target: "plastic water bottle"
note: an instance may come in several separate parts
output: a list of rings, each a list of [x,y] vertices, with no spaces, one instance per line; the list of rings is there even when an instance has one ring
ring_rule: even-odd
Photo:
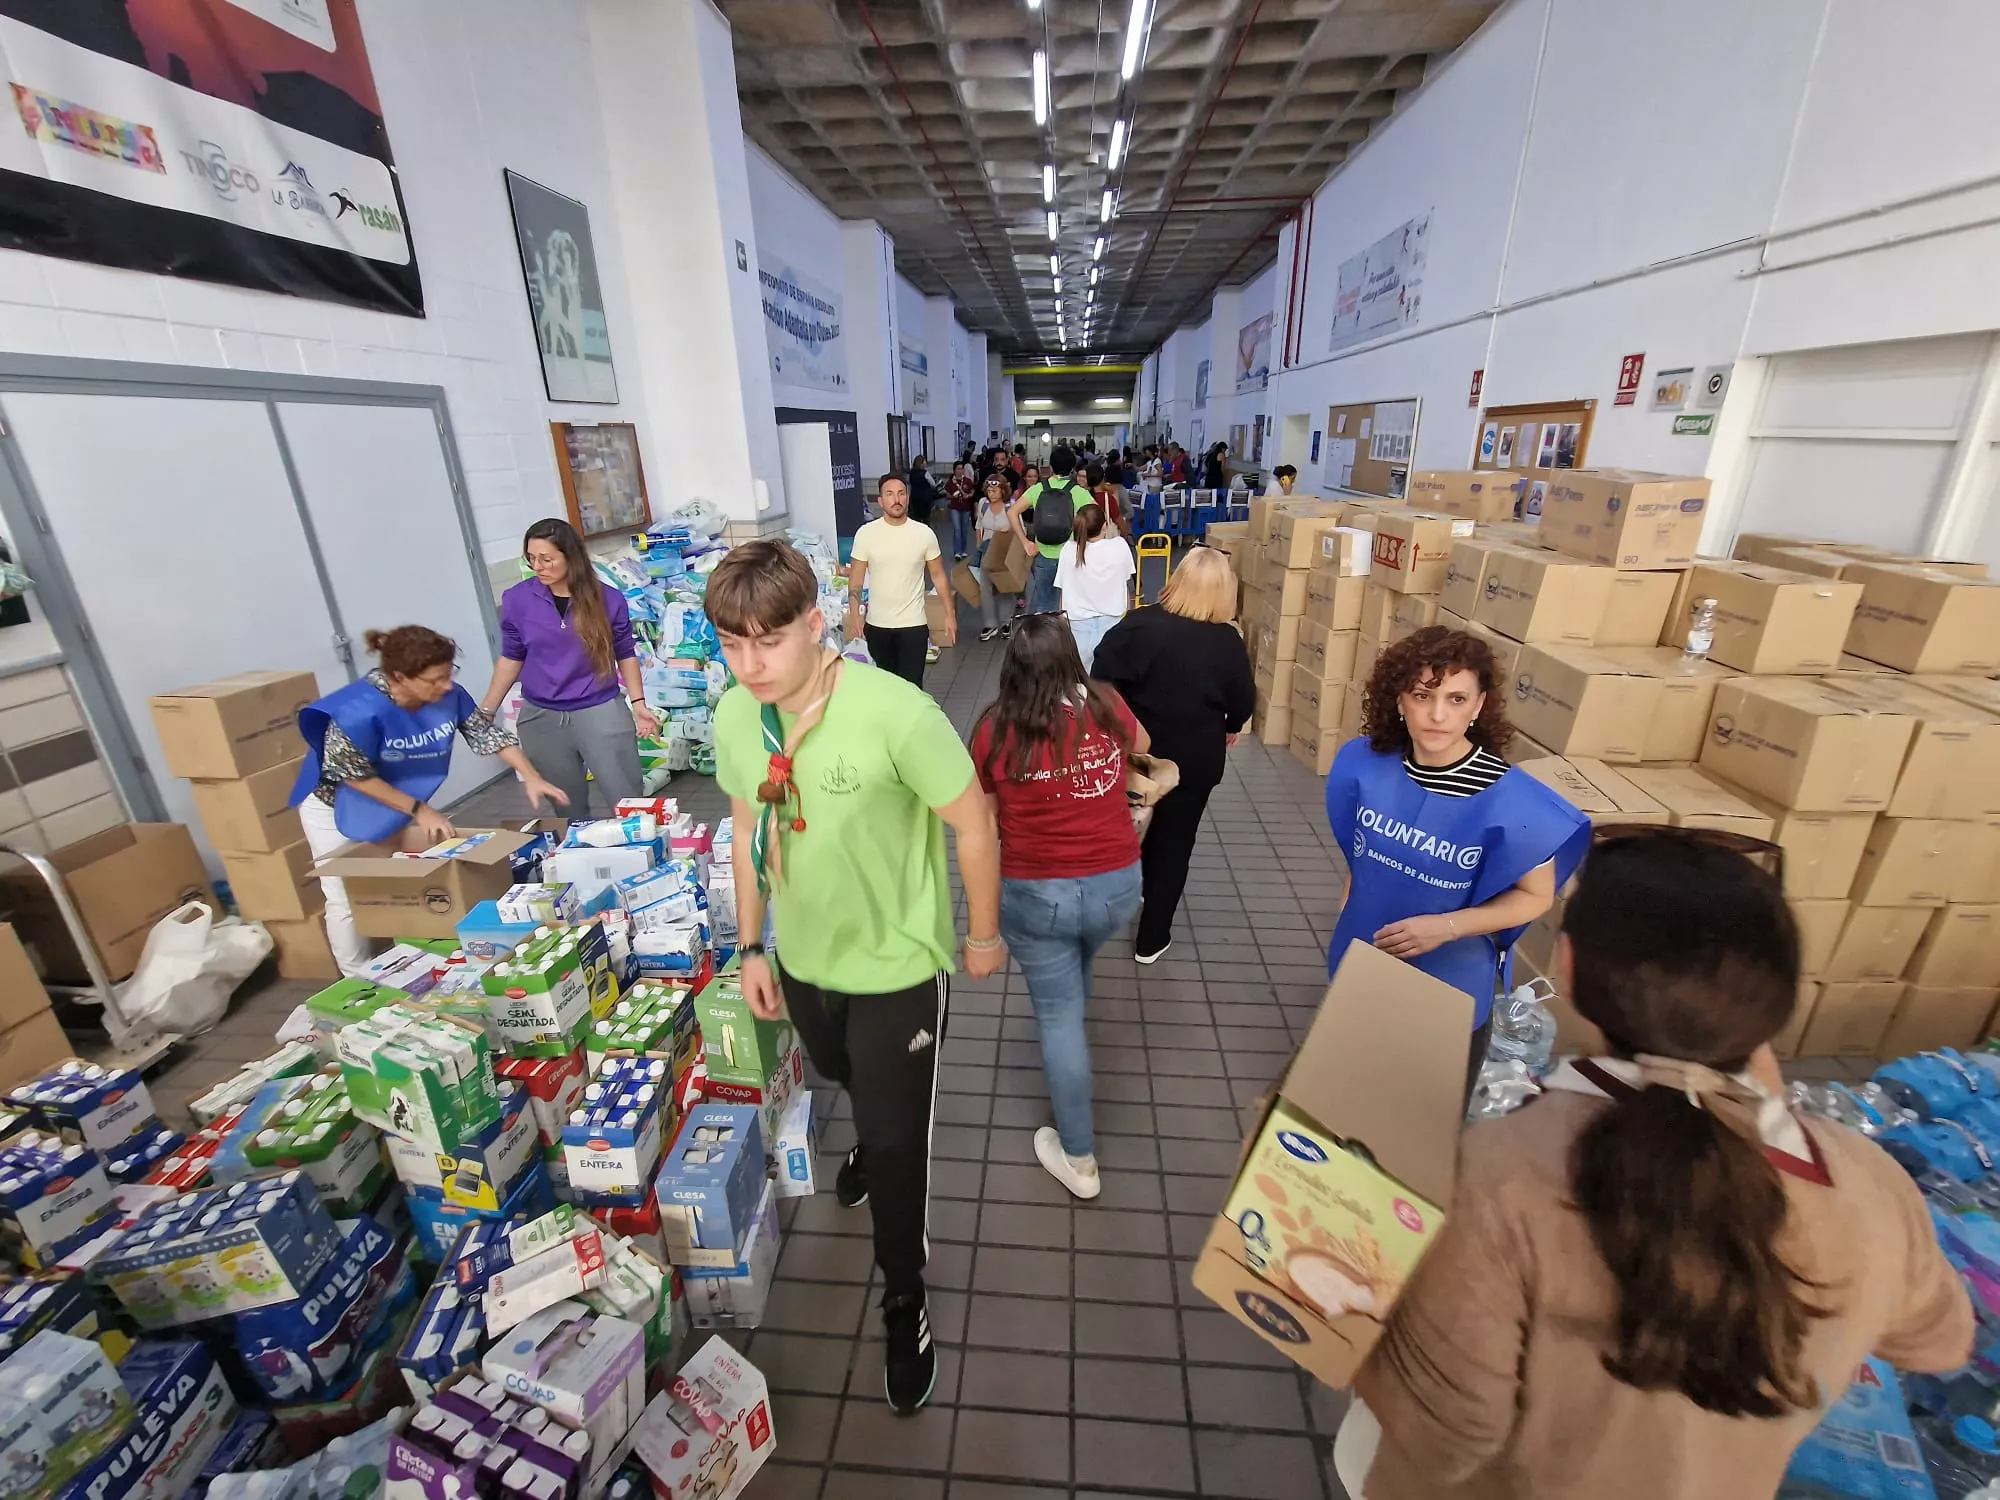
[[[1532,1078],[1540,1078],[1550,1067],[1556,1042],[1557,1026],[1554,1015],[1542,1001],[1532,985],[1522,985],[1495,1005],[1488,1051],[1489,1060],[1522,1062]]]
[[[1913,1424],[1939,1500],[1968,1500],[1975,1496],[1985,1496],[2000,1480],[2000,1435],[1991,1423],[1977,1416],[1965,1415],[1950,1419],[1925,1413],[1913,1416]]]
[[[1713,644],[1718,603],[1715,598],[1707,597],[1690,602],[1690,618],[1682,661],[1689,663],[1707,660]]]
[[[1467,1122],[1499,1118],[1513,1111],[1542,1091],[1526,1064],[1518,1060],[1496,1058],[1489,1052],[1474,1088],[1466,1116]]]

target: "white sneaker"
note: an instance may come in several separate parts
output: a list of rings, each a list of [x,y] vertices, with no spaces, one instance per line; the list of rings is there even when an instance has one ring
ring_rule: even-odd
[[[926,664],[935,664],[940,658],[940,650],[935,644],[927,646],[926,659]]]
[[[1150,954],[1140,954],[1135,951],[1134,958],[1135,962],[1141,965],[1150,965],[1155,963],[1171,949],[1171,942]]]
[[[1058,1130],[1051,1126],[1044,1126],[1035,1131],[1034,1144],[1038,1160],[1050,1174],[1078,1199],[1095,1199],[1102,1189],[1095,1156],[1071,1157],[1064,1151]]]

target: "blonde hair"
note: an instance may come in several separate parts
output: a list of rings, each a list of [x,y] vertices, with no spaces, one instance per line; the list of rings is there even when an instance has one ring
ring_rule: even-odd
[[[1198,545],[1191,550],[1174,570],[1158,601],[1168,611],[1184,617],[1214,623],[1228,623],[1236,617],[1237,577],[1227,557],[1217,549]]]

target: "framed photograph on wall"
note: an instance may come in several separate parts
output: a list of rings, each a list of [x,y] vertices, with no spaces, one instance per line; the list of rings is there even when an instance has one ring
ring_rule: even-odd
[[[551,433],[569,519],[581,535],[588,538],[616,532],[643,530],[652,520],[635,424],[627,423],[580,424],[552,422]]]
[[[503,171],[549,401],[616,404],[618,393],[600,281],[586,206],[509,170]]]
[[[889,473],[907,475],[910,468],[911,450],[910,444],[911,424],[908,416],[890,415],[886,418],[889,455]]]

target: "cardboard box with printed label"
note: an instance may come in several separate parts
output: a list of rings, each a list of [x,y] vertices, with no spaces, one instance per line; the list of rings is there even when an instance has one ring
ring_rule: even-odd
[[[948,644],[948,631],[956,605],[955,596],[948,593],[942,596],[934,592],[927,592],[924,597],[926,623],[929,630],[931,644],[940,648]]]
[[[1454,542],[1448,558],[1444,582],[1438,596],[1440,610],[1465,618],[1471,618],[1477,606],[1490,560],[1497,553],[1508,550],[1509,545],[1481,536]]]
[[[1638,764],[1643,758],[1647,728],[1662,692],[1658,680],[1628,671],[1592,648],[1550,645],[1522,647],[1507,707],[1510,719],[1523,732],[1558,755],[1579,755],[1619,764]]]
[[[1658,644],[1680,650],[1685,648],[1687,631],[1692,622],[1692,588],[1693,568],[1677,572],[1675,590],[1660,631]],[[1696,560],[1698,566],[1719,560],[1704,557]]]
[[[1664,825],[1670,821],[1668,811],[1662,804],[1613,767],[1591,758],[1572,759],[1553,756],[1523,761],[1522,770],[1555,791],[1588,817],[1594,827],[1627,824]]]
[[[1361,635],[1379,642],[1389,639],[1397,603],[1401,596],[1371,578],[1365,591],[1356,628]]]
[[[297,712],[320,697],[316,679],[310,672],[266,671],[251,672],[154,696],[150,702],[156,730],[171,774],[190,779],[235,780],[300,757],[303,747],[297,725]]]
[[[1964,868],[1953,885],[1953,901],[1957,903],[1984,904],[2000,903],[2000,815],[1990,814],[1977,821],[1969,838],[1969,850]]]
[[[1340,744],[1336,730],[1324,727],[1300,714],[1295,699],[1290,747],[1295,759],[1318,776],[1324,777],[1328,774]]]
[[[1847,900],[1878,817],[1873,813],[1801,812],[1734,785],[1728,789],[1772,819],[1773,831],[1768,838],[1783,849],[1783,883],[1786,896],[1796,901]]]
[[[1332,529],[1320,532],[1310,566],[1312,572],[1342,577],[1366,577],[1371,570],[1372,560],[1373,532],[1341,524]]]
[[[1411,506],[1437,513],[1468,518],[1478,522],[1506,522],[1515,516],[1522,484],[1521,476],[1505,471],[1477,470],[1473,471],[1412,471],[1407,481],[1405,495]]]
[[[282,849],[305,837],[298,813],[290,802],[290,794],[304,760],[300,757],[235,780],[197,780],[189,783],[195,805],[211,844],[218,850],[268,852]]]
[[[1850,896],[1857,905],[1883,907],[1946,906],[1969,847],[1968,836],[1976,825],[1941,820],[1880,818],[1873,824]]]
[[[1346,683],[1339,681],[1326,681],[1312,675],[1304,665],[1294,667],[1292,701],[1293,728],[1295,741],[1300,730],[1308,728],[1333,740],[1339,725],[1349,689]]]
[[[1706,513],[1710,482],[1704,478],[1608,469],[1558,472],[1550,478],[1541,514],[1540,539],[1555,550],[1606,566],[1646,570],[1683,568],[1692,566]]]
[[[1875,712],[1830,684],[1807,678],[1737,678],[1718,685],[1709,733],[1698,760],[1725,780],[1801,811],[1879,811],[1889,806],[1916,723],[1906,714]]]
[[[1229,1189],[1192,1274],[1196,1289],[1326,1385],[1345,1386],[1382,1333],[1384,1319],[1450,1209],[1461,1124],[1465,1037],[1471,1028],[1471,997],[1358,942],[1342,958],[1310,1031],[1250,1135],[1239,1174]],[[1324,1238],[1299,1226],[1308,1207]]]
[[[1308,574],[1305,618],[1332,631],[1359,631],[1367,588],[1367,577],[1354,575],[1338,575],[1317,567]]]
[[[1341,745],[1362,735],[1362,722],[1365,705],[1365,694],[1358,686],[1350,684],[1344,696],[1338,736]]]
[[[1267,607],[1257,621],[1258,640],[1256,650],[1256,659],[1259,665],[1280,664],[1288,665],[1297,659],[1299,636],[1303,615],[1277,615]]]
[[[1838,662],[1863,590],[1859,584],[1751,564],[1704,564],[1692,570],[1689,597],[1716,600],[1715,635],[1709,658],[1720,664],[1755,674],[1821,674],[1832,670]]]
[[[1291,735],[1291,704],[1289,696],[1277,696],[1260,685],[1257,694],[1257,709],[1253,718],[1252,729],[1259,741],[1268,746],[1288,747]]]
[[[304,838],[278,851],[261,853],[221,850],[220,856],[233,895],[243,916],[254,919],[302,922],[324,910],[325,900],[321,879]]]
[[[343,879],[358,931],[362,936],[455,939],[457,926],[483,901],[496,900],[513,884],[511,853],[533,840],[530,834],[499,830],[460,829],[460,839],[482,836],[479,842],[450,859],[397,858],[393,851],[371,844],[347,844],[316,866],[317,874]],[[403,833],[403,848],[417,854],[433,842],[413,828]]]
[[[1829,982],[1900,979],[1929,925],[1932,909],[1850,906],[1838,943],[1823,967],[1821,977]]]
[[[1015,533],[1010,529],[995,534],[989,542],[982,567],[999,593],[1023,594],[1027,587],[1032,559]]]
[[[330,950],[323,919],[313,918],[297,922],[268,921],[264,924],[273,938],[277,971],[282,978],[334,980],[340,977],[340,969]]]
[[[48,858],[62,875],[70,896],[111,980],[128,979],[135,969],[148,935],[159,920],[189,901],[215,902],[207,874],[188,830],[179,824],[133,824],[117,826],[51,852]],[[33,872],[18,868],[1,877],[18,937],[39,957],[39,968],[52,982],[86,984],[91,979],[45,884]]]
[[[1596,647],[1601,655],[1628,671],[1656,679],[1661,685],[1661,693],[1646,731],[1642,760],[1647,763],[1690,762],[1698,757],[1711,720],[1714,695],[1717,685],[1737,674],[1699,659],[1689,660],[1681,651],[1654,646]]]
[[[1769,840],[1772,830],[1772,820],[1725,786],[1693,767],[1630,767],[1624,773],[1632,784],[1667,808],[1668,820],[1673,826],[1729,832],[1751,838]]]
[[[1614,572],[1594,643],[1601,647],[1649,647],[1657,644],[1684,573],[1678,572],[1657,572],[1622,570]]]
[[[1815,1009],[1798,1044],[1799,1057],[1874,1057],[1902,998],[1903,986],[1895,981],[1838,982],[1822,982]]]
[[[1354,667],[1359,639],[1357,632],[1333,632],[1307,617],[1298,627],[1296,664],[1322,681],[1339,683],[1348,680]]]
[[[1916,725],[1886,813],[1893,817],[1975,819],[2000,809],[2000,714],[1933,690],[1899,674],[1865,675],[1843,673],[1827,685],[1837,692],[1876,711],[1907,714]]]
[[[1535,760],[1555,757],[1558,753],[1517,731],[1503,752],[1503,758],[1511,765],[1519,766]]]
[[[1906,672],[1986,675],[2000,668],[2000,581],[1971,579],[1935,569],[1862,563],[1848,570],[1844,581],[1860,583],[1863,591],[1846,643],[1847,652]]]
[[[1799,984],[1792,1014],[1786,1025],[1770,1042],[1773,1054],[1781,1060],[1788,1060],[1798,1056],[1798,1045],[1816,1007],[1820,986],[1817,981],[1806,979]]]
[[[1848,919],[1850,905],[1843,899],[1793,899],[1788,902],[1799,932],[1802,974],[1816,977],[1826,970],[1833,958]]]
[[[1437,621],[1440,625],[1477,637],[1487,645],[1492,653],[1503,684],[1502,692],[1508,691],[1516,674],[1519,655],[1523,648],[1521,643],[1473,621],[1459,617],[1441,609]]]
[[[1853,557],[1829,550],[1815,547],[1765,547],[1756,558],[1747,560],[1766,567],[1779,568],[1826,578],[1839,579],[1857,561]]]
[[[1376,521],[1370,578],[1384,587],[1401,593],[1435,594],[1442,588],[1453,543],[1473,535],[1474,523],[1468,520],[1413,511],[1402,515],[1381,515]]]
[[[1320,535],[1338,526],[1342,505],[1337,502],[1293,502],[1278,510],[1265,550],[1266,561],[1288,569],[1304,570],[1311,567],[1317,556]]]
[[[1946,1047],[1971,1050],[1987,1035],[1998,992],[1992,986],[1924,987],[1907,985],[1875,1055],[1885,1060]]]
[[[1548,552],[1533,553],[1523,549],[1501,548],[1488,554],[1478,597],[1470,618],[1523,643],[1589,646],[1597,633],[1609,597],[1614,571]]]
[[[1279,495],[1251,497],[1248,506],[1248,535],[1260,550],[1271,538],[1275,530],[1280,510],[1292,503],[1289,498]]]
[[[1389,615],[1385,633],[1381,638],[1384,645],[1403,639],[1436,622],[1439,611],[1437,595],[1395,595],[1396,602]]]
[[[1926,986],[1949,987],[2000,985],[2000,905],[1949,905],[1934,913],[1903,975],[1913,983]]]
[[[1303,569],[1286,569],[1267,563],[1263,576],[1264,580],[1260,593],[1265,612],[1271,616],[1302,615],[1305,609],[1310,571]]]
[[[1349,681],[1358,688],[1364,688],[1372,676],[1375,665],[1380,653],[1380,643],[1366,636],[1357,636],[1355,663]]]
[[[1786,534],[1744,532],[1738,534],[1731,552],[1732,559],[1759,564],[1768,563],[1768,553],[1773,549],[1802,548],[1816,548],[1822,545],[1818,540],[1799,537]]]

